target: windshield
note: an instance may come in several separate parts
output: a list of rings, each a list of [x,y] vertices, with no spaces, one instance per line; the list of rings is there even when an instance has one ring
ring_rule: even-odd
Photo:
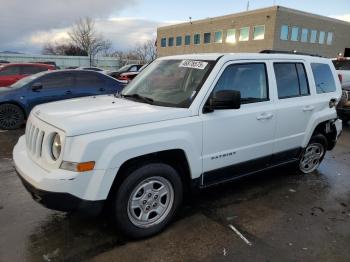
[[[127,98],[162,106],[177,107],[189,107],[211,71],[216,61],[204,61],[182,60],[157,60],[152,63],[133,81],[123,90],[122,95]]]
[[[25,77],[15,83],[10,86],[11,88],[15,89],[20,88],[34,80],[38,78],[47,73],[47,71],[43,71],[45,72],[42,72],[32,75]]]
[[[350,60],[334,60],[332,61],[337,71],[338,70],[350,70]]]

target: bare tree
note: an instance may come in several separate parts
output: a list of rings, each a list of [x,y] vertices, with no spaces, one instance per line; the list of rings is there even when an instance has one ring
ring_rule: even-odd
[[[49,43],[45,44],[42,50],[42,54],[47,55],[58,55],[77,56],[87,56],[87,54],[85,51],[78,47],[72,44],[64,44],[52,43]]]
[[[89,17],[84,17],[86,18],[81,18],[74,24],[72,29],[68,34],[73,44],[77,46],[83,50],[87,53],[90,59],[90,66],[93,66],[93,61],[96,55],[107,50],[111,48],[111,41],[104,39],[104,37],[96,31],[95,26],[95,21]]]
[[[150,62],[157,58],[157,54],[155,40],[149,40],[145,42],[145,43],[137,45],[133,51],[132,49],[132,53],[137,57],[137,59],[144,63]]]

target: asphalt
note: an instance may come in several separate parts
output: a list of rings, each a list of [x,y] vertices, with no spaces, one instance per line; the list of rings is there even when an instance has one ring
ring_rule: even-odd
[[[327,154],[323,163],[317,171],[309,175],[303,175],[287,168],[282,168],[201,192],[184,205],[175,221],[162,233],[146,240],[132,241],[124,237],[114,229],[113,222],[104,214],[96,218],[71,215],[46,209],[33,201],[22,185],[15,173],[12,160],[12,148],[24,130],[0,132],[0,261],[170,261],[343,261],[350,262],[350,128],[346,127],[335,149]]]

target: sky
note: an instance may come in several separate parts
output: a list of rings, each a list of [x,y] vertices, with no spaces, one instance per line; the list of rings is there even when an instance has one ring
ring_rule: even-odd
[[[41,0],[0,0],[0,51],[14,51],[28,53],[40,53],[44,44],[49,42],[54,43],[62,43],[68,41],[67,33],[75,22],[81,17],[89,16],[96,20],[96,29],[111,41],[115,50],[127,50],[138,44],[150,39],[154,39],[156,35],[156,27],[165,25],[188,21],[190,16],[194,20],[245,11],[247,7],[247,0],[191,0],[176,0],[172,1],[148,0]],[[316,1],[294,0],[249,0],[249,10],[271,6],[275,4],[317,14],[329,16],[344,20],[350,21],[350,0],[320,0]]]

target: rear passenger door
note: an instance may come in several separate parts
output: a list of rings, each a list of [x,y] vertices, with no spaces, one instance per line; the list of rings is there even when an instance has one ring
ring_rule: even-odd
[[[277,117],[276,140],[274,151],[273,164],[276,164],[297,158],[300,152],[307,128],[309,122],[316,110],[315,100],[311,96],[313,91],[310,87],[310,80],[307,76],[311,74],[311,69],[308,64],[303,61],[274,61],[273,64],[277,89],[277,101],[276,99]]]

